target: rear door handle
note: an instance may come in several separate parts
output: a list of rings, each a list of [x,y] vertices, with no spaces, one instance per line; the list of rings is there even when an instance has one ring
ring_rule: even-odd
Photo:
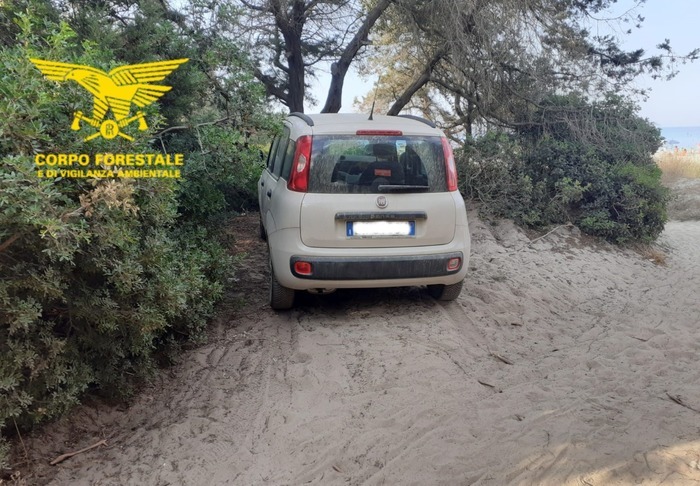
[[[260,185],[261,183],[261,186],[263,186],[265,185],[264,181],[261,181]]]
[[[271,198],[271,190],[268,190],[267,193],[266,192],[268,198]]]

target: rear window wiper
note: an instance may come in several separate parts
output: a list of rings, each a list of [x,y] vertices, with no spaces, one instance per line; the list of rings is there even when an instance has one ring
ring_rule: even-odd
[[[395,192],[427,192],[431,190],[430,186],[424,185],[394,185],[382,184],[377,187],[378,192],[392,193]]]

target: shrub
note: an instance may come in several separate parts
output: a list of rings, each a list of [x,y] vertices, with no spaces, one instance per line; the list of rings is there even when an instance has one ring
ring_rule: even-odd
[[[89,42],[78,43],[73,32],[65,23],[33,22],[29,15],[17,16],[20,39],[14,46],[0,49],[0,199],[0,432],[8,432],[8,423],[26,428],[61,414],[76,403],[88,388],[112,395],[128,395],[134,383],[151,375],[160,360],[166,357],[161,350],[171,350],[186,339],[200,341],[216,300],[220,297],[233,261],[203,223],[224,209],[208,199],[189,215],[177,211],[194,201],[193,193],[207,194],[207,190],[189,188],[172,179],[101,180],[42,178],[36,176],[33,155],[39,153],[154,152],[144,137],[128,144],[118,139],[86,143],[69,130],[71,111],[86,104],[85,92],[70,84],[48,82],[26,59],[36,57],[109,68],[112,53]],[[206,160],[194,158],[193,170],[209,166]],[[221,161],[214,176],[230,177]],[[0,438],[0,465],[5,450]],[[155,106],[149,120],[157,115]]]
[[[618,97],[592,103],[575,96],[550,98],[544,102],[541,109],[530,118],[538,122],[522,122],[517,132],[510,134],[491,134],[475,142],[462,153],[460,164],[466,183],[466,195],[481,200],[485,210],[497,215],[509,217],[526,226],[539,226],[572,222],[586,232],[619,243],[638,241],[648,242],[656,238],[663,229],[666,218],[667,191],[660,184],[661,173],[651,157],[661,144],[660,132],[648,122],[636,115],[636,108]]]
[[[211,125],[193,129],[188,134],[181,133],[178,137],[167,141],[170,150],[189,153],[188,162],[184,168],[179,198],[180,212],[188,218],[200,221],[208,219],[231,210],[240,212],[257,206],[257,182],[264,166],[260,149],[249,143],[245,135],[225,127]],[[204,151],[200,149],[199,143],[208,148]]]
[[[535,224],[539,219],[537,212],[528,207],[535,191],[531,178],[523,171],[522,148],[514,136],[500,132],[490,132],[477,139],[456,153],[460,179],[463,185],[461,189],[466,198],[479,202],[481,212],[487,216],[507,216],[525,224]]]

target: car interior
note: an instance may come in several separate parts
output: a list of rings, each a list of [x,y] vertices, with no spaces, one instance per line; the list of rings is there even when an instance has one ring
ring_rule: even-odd
[[[383,184],[396,185],[428,185],[428,179],[425,168],[419,155],[412,146],[407,145],[400,158],[397,153],[396,145],[389,143],[376,143],[368,145],[367,149],[371,150],[371,155],[352,155],[344,154],[339,156],[334,166],[331,178],[332,183],[340,182],[349,185],[370,186],[374,189]]]

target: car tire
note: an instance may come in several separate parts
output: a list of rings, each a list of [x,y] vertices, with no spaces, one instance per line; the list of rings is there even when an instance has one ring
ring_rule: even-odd
[[[295,298],[296,290],[285,287],[279,283],[275,276],[271,260],[269,267],[270,271],[270,287],[269,300],[271,308],[275,310],[288,310],[293,306]]]
[[[456,299],[460,295],[463,285],[463,280],[454,284],[446,285],[441,284],[433,285],[427,285],[428,293],[434,298],[438,300],[445,301],[451,301]]]
[[[267,235],[264,226],[262,222],[262,218],[260,218],[259,225],[259,235],[262,241],[267,241]]]

